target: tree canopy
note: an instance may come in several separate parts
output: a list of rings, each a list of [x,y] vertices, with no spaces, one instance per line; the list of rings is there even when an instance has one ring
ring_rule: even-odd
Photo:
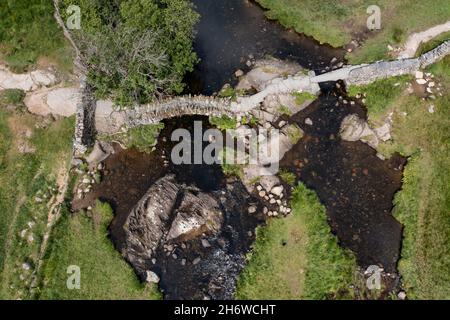
[[[144,103],[166,95],[179,93],[184,89],[183,79],[186,72],[192,71],[194,65],[197,61],[197,57],[192,48],[192,43],[195,35],[194,27],[198,19],[198,14],[194,11],[192,3],[188,0],[64,0],[65,9],[71,4],[81,6],[81,30],[73,30],[74,35],[79,44],[84,59],[88,66],[88,80],[95,90],[98,98],[113,97],[118,105],[126,107],[136,103]]]

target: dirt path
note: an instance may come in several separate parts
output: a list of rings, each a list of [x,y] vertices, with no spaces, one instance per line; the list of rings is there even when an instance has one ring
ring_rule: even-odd
[[[421,44],[427,42],[441,34],[450,31],[450,20],[445,23],[440,25],[438,25],[424,31],[416,33],[411,34],[408,39],[405,45],[403,50],[399,53],[398,57],[403,59],[410,58],[414,57],[418,49]]]
[[[48,241],[50,237],[53,227],[58,220],[60,216],[61,203],[63,203],[65,195],[67,191],[69,179],[69,169],[64,160],[61,165],[57,172],[57,177],[58,193],[53,198],[50,202],[51,204],[48,213],[47,223],[45,231],[43,235],[43,240],[39,252],[39,256],[36,267],[33,272],[30,283],[30,293],[38,284],[40,271],[42,267],[44,260],[44,256],[46,252],[48,245]]]

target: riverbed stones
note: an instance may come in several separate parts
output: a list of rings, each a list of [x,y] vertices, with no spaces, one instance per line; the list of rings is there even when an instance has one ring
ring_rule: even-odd
[[[239,71],[238,69],[235,73],[235,77],[238,78],[244,75],[244,72],[243,71],[239,69]]]
[[[284,189],[285,188],[281,185],[274,187],[271,189],[271,193],[279,197],[280,197]]]
[[[203,247],[206,248],[210,248],[211,246],[211,245],[208,240],[204,239],[202,239],[201,242]]]
[[[113,147],[109,144],[105,142],[102,142],[97,140],[94,145],[94,147],[90,154],[87,156],[86,160],[89,165],[96,166],[107,158],[111,155],[114,151]]]
[[[424,85],[428,82],[424,79],[416,79],[417,84],[422,85]]]

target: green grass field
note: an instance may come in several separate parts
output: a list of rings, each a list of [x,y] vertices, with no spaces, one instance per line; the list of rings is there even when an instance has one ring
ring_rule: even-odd
[[[12,71],[20,73],[35,67],[38,63],[45,64],[55,64],[60,72],[67,73],[71,71],[72,67],[72,54],[70,46],[66,41],[53,16],[54,9],[52,1],[46,0],[8,1],[0,1],[0,58],[6,62]]]
[[[295,190],[292,201],[293,213],[286,218],[274,219],[270,220],[267,226],[261,227],[257,230],[257,240],[249,257],[248,265],[244,270],[238,282],[237,298],[242,299],[340,299],[351,298],[353,294],[350,285],[355,278],[356,263],[352,254],[342,249],[337,243],[337,239],[332,235],[326,219],[325,208],[319,201],[315,193],[300,183]]]
[[[51,246],[47,255],[39,298],[46,299],[159,299],[160,295],[155,286],[151,286],[140,283],[131,267],[125,261],[114,247],[108,236],[107,228],[113,216],[112,210],[108,204],[97,202],[91,213],[80,212],[73,215],[65,210],[61,219],[55,229]],[[68,289],[66,283],[68,278],[67,268],[72,265],[80,266],[80,289]]]
[[[32,115],[17,113],[8,113],[0,108],[0,277],[0,298],[28,298],[31,273],[35,266],[46,225],[52,199],[56,192],[58,176],[68,170],[71,153],[71,145],[73,130],[73,118],[55,122],[45,129],[34,128],[38,122]],[[33,153],[22,153],[18,150],[25,144],[35,149]],[[27,271],[23,267],[23,263],[27,263],[31,268]]]
[[[443,97],[437,95],[436,100],[425,101],[413,95],[408,95],[402,86],[392,87],[392,83],[403,79],[392,79],[364,87],[359,91],[367,92],[367,104],[369,117],[378,117],[383,113],[394,111],[393,140],[379,146],[379,151],[387,155],[397,151],[410,158],[404,172],[402,191],[398,192],[395,198],[394,216],[404,225],[404,237],[399,268],[408,297],[415,299],[450,299],[450,258],[448,251],[450,244],[450,191],[449,187],[450,175],[450,98],[448,94],[450,87],[450,57],[428,68],[436,77],[436,81],[443,84]],[[383,100],[390,91],[385,110],[381,110],[377,102]],[[435,113],[428,113],[429,105],[435,105]]]
[[[446,22],[450,16],[450,2],[446,0],[423,1],[411,0],[399,0],[395,1],[383,0],[350,0],[346,1],[326,0],[321,1],[309,0],[256,0],[260,5],[268,10],[267,15],[270,19],[275,19],[285,26],[312,37],[323,43],[328,43],[338,48],[347,44],[359,34],[366,34],[368,38],[362,46],[348,56],[349,61],[354,64],[379,60],[389,58],[388,44],[394,46],[403,42],[410,33],[421,31],[438,24]],[[367,31],[366,22],[369,16],[366,11],[370,5],[378,5],[381,10],[381,31]]]

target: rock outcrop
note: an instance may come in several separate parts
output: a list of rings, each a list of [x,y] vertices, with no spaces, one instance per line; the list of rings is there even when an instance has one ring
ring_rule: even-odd
[[[354,142],[359,140],[367,144],[376,149],[381,141],[387,141],[391,139],[391,134],[390,134],[392,123],[391,114],[386,120],[384,124],[376,128],[372,128],[365,120],[359,117],[355,114],[350,114],[344,118],[341,124],[340,133],[341,139]]]
[[[224,299],[231,299],[234,293],[237,275],[245,264],[245,255],[248,251],[253,240],[254,228],[263,220],[258,220],[257,203],[251,202],[251,198],[240,183],[229,184],[225,189],[214,191],[203,191],[193,186],[188,186],[178,183],[174,175],[168,175],[155,182],[132,210],[123,227],[125,231],[125,241],[121,252],[131,264],[142,281],[159,282],[166,299],[201,299],[205,298]],[[247,203],[254,208],[253,214],[248,213]]]
[[[56,77],[53,72],[46,70],[37,70],[22,74],[18,74],[14,73],[7,69],[5,65],[0,65],[0,90],[9,89],[19,89],[27,92],[32,91],[38,89],[42,87],[48,87],[56,84],[58,81]]]
[[[67,117],[71,116],[75,114],[77,105],[81,99],[78,87],[66,87],[64,88],[44,88],[27,94],[24,100],[24,103],[28,110],[30,112],[37,115],[44,116],[53,115]]]

